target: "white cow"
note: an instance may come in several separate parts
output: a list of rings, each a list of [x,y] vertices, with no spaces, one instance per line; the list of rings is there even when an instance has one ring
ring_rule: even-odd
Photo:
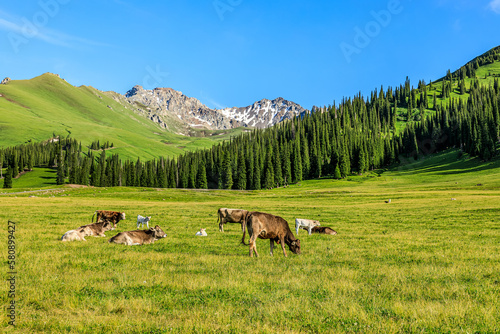
[[[142,225],[143,228],[146,223],[148,230],[149,228],[149,222],[151,218],[151,216],[144,217],[140,215],[138,215],[137,218],[137,228],[139,228],[139,225]]]
[[[199,231],[194,235],[197,236],[207,236],[206,230],[205,228],[201,228],[200,231]]]
[[[308,234],[311,235],[312,231],[312,228],[315,227],[320,226],[320,222],[316,220],[304,219],[297,219],[299,218],[295,219],[296,231],[297,236],[298,234],[299,228],[303,228],[308,230]]]
[[[84,226],[74,230],[67,231],[63,236],[62,235],[61,241],[86,241],[85,237],[87,236],[91,236],[92,234],[92,230],[88,227]]]

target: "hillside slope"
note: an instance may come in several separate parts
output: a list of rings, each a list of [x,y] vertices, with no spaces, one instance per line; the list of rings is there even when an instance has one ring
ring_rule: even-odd
[[[47,73],[30,80],[14,80],[0,86],[0,146],[12,146],[31,140],[36,142],[46,140],[54,135],[70,136],[87,145],[96,140],[113,142],[114,146],[113,153],[119,153],[121,157],[135,159],[139,156],[143,159],[151,159],[160,156],[174,156],[187,150],[195,150],[213,145],[214,141],[222,140],[242,130],[227,131],[213,138],[194,138],[176,134],[177,127],[181,126],[170,121],[170,128],[163,127],[147,118],[149,114],[146,108],[123,101],[122,97],[112,92],[102,92],[90,86],[75,87],[53,74]]]

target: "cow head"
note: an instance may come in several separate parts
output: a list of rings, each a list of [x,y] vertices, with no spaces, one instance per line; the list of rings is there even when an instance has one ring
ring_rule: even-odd
[[[123,212],[121,213],[120,214],[120,220],[125,220],[126,218],[126,216],[124,212]]]
[[[314,226],[320,226],[320,222],[316,220],[315,219],[313,227]]]
[[[288,245],[290,250],[291,251],[296,254],[300,254],[300,241],[299,239],[295,239]]]
[[[103,224],[103,231],[115,230],[113,229],[115,229],[114,224],[108,221],[105,221]]]
[[[165,238],[167,236],[165,232],[157,225],[156,224],[155,228],[150,228],[150,230],[152,233],[154,237],[154,238],[158,239]]]

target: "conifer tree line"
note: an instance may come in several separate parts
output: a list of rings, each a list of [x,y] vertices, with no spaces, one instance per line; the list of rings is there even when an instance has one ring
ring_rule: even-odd
[[[250,131],[207,149],[186,153],[175,158],[162,157],[144,162],[139,159],[122,161],[117,154],[107,155],[105,150],[95,153],[90,145],[84,153],[81,143],[69,138],[41,143],[30,143],[0,150],[0,165],[6,168],[4,187],[11,186],[13,177],[36,166],[57,168],[57,183],[62,184],[66,182],[100,187],[123,186],[157,187],[162,188],[267,189],[325,176],[343,178],[353,173],[363,174],[367,171],[400,162],[400,157],[416,158],[420,155],[433,153],[452,147],[460,148],[471,155],[487,161],[497,155],[500,127],[500,88],[499,79],[495,79],[493,85],[481,87],[478,80],[473,81],[468,92],[468,99],[450,98],[439,105],[434,97],[434,114],[422,114],[420,121],[409,121],[403,131],[396,131],[396,121],[407,118],[415,108],[428,109],[428,86],[421,80],[417,88],[413,88],[408,80],[397,88],[374,90],[367,99],[360,94],[352,98],[345,98],[340,104],[313,109],[310,114],[280,123],[272,128]],[[443,82],[453,80],[453,74],[449,72]],[[399,110],[406,107],[408,111],[406,115]]]

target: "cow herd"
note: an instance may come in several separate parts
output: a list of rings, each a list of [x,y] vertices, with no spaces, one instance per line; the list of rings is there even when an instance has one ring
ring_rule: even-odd
[[[84,237],[88,236],[105,237],[105,232],[115,229],[119,221],[126,219],[125,213],[121,212],[101,210],[97,210],[92,217],[92,224],[85,225],[73,230],[66,232],[61,239],[63,241],[86,241]],[[148,228],[147,230],[139,230],[121,232],[109,239],[108,242],[113,243],[129,245],[140,245],[152,243],[159,239],[166,237],[166,234],[158,225],[153,228],[149,228],[149,222],[151,217],[144,217],[138,214],[137,226],[146,224]],[[96,216],[96,223],[93,224],[94,216]]]
[[[272,256],[275,242],[282,247],[283,253],[285,257],[287,256],[285,248],[285,244],[289,247],[290,251],[296,254],[300,254],[300,240],[295,237],[290,229],[287,221],[281,217],[266,213],[258,212],[251,212],[241,209],[237,209],[219,208],[218,215],[219,231],[223,232],[223,225],[228,222],[233,223],[240,223],[243,233],[241,243],[250,246],[249,255],[252,257],[254,253],[258,256],[256,245],[257,238],[270,240],[270,253]],[[329,227],[320,227],[320,222],[316,220],[302,219],[295,219],[296,227],[296,232],[297,236],[300,228],[307,230],[309,235],[313,233],[320,233],[332,235],[336,235],[338,233]],[[248,230],[249,236],[249,244],[245,243],[246,230]]]
[[[284,256],[288,256],[285,249],[285,243],[291,252],[300,255],[300,240],[296,238],[290,229],[288,222],[281,217],[261,212],[252,212],[240,209],[219,208],[218,215],[219,232],[224,232],[223,225],[227,223],[240,223],[243,234],[241,243],[250,247],[249,254],[252,258],[254,254],[258,256],[256,245],[257,238],[270,240],[270,252],[273,256],[274,242],[281,246]],[[92,223],[67,232],[62,236],[61,241],[84,241],[87,236],[105,237],[105,232],[115,229],[119,221],[126,219],[125,213],[113,211],[96,210],[92,218]],[[107,242],[128,245],[139,245],[150,244],[167,236],[165,232],[157,225],[153,228],[149,228],[150,216],[144,217],[138,214],[137,221],[137,230],[121,232],[110,238]],[[307,230],[309,235],[317,233],[336,235],[336,231],[328,227],[321,227],[319,221],[315,220],[297,218],[294,222],[297,236],[300,229]],[[207,236],[206,230],[203,228],[194,235],[199,236]],[[147,225],[147,230],[139,230],[139,225]],[[249,244],[245,243],[246,230],[249,235]],[[93,221],[96,215],[96,222]]]

